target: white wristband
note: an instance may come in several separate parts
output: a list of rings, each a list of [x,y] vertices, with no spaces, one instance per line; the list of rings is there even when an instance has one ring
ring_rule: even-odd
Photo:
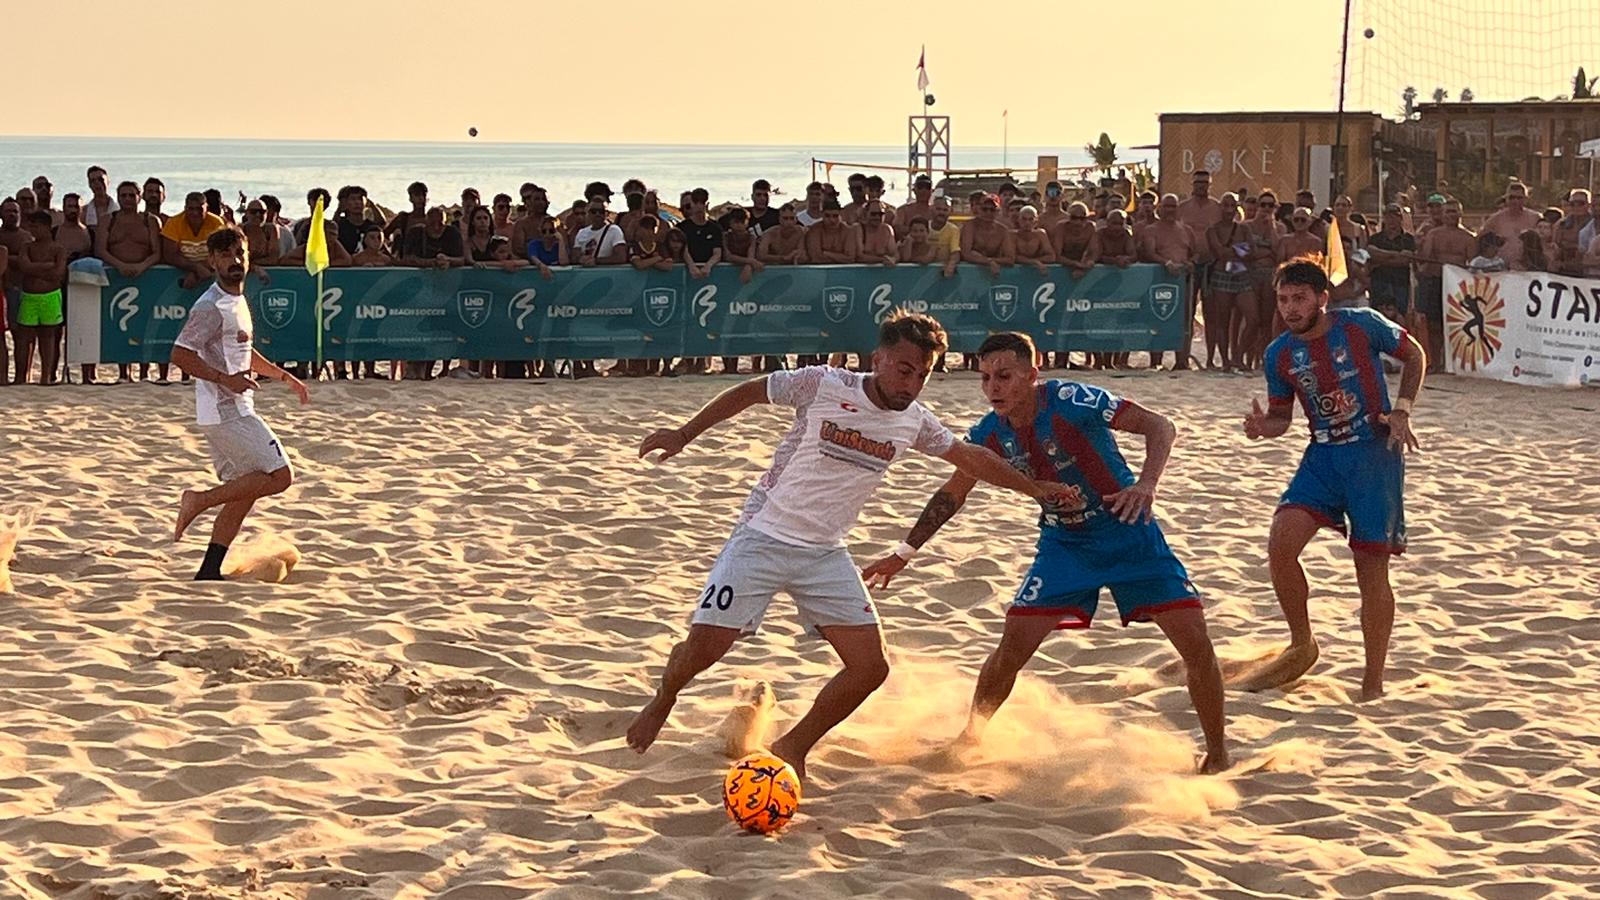
[[[901,542],[893,552],[897,556],[903,560],[908,562],[917,554],[917,549],[905,542]]]
[[[1410,398],[1401,397],[1396,399],[1393,405],[1394,411],[1404,412],[1409,415],[1412,409],[1414,401]]]

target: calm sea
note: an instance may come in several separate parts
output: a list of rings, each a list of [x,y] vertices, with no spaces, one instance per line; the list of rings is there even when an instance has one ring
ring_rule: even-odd
[[[904,147],[866,146],[708,146],[592,144],[519,144],[476,142],[352,142],[54,137],[0,137],[0,190],[9,195],[41,173],[54,183],[57,208],[65,192],[87,193],[84,170],[93,163],[108,169],[112,182],[156,175],[168,186],[167,212],[176,212],[186,191],[218,188],[230,205],[238,195],[277,194],[290,214],[298,213],[307,189],[319,185],[334,191],[344,184],[361,184],[374,200],[392,208],[405,207],[405,186],[417,179],[429,184],[433,202],[455,203],[464,187],[477,187],[486,203],[497,191],[513,195],[524,180],[547,187],[554,206],[570,205],[588,181],[603,180],[615,190],[629,177],[638,177],[661,192],[663,201],[676,204],[678,191],[705,186],[714,202],[747,199],[751,181],[764,176],[788,197],[801,198],[812,175],[812,157],[849,163],[905,166]],[[1087,163],[1081,148],[957,147],[952,151],[952,168],[999,167],[1004,156],[1012,166],[1031,173],[1038,155],[1059,155],[1061,166]],[[886,193],[892,202],[908,193],[906,178],[898,172],[881,172],[894,187]],[[851,166],[836,167],[830,179],[842,188]]]

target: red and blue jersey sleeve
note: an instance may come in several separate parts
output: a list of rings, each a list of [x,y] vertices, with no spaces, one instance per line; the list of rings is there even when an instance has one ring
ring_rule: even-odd
[[[1374,309],[1347,309],[1348,317],[1367,337],[1371,348],[1383,353],[1396,354],[1404,340],[1405,331],[1401,326]]]
[[[1268,400],[1270,406],[1286,406],[1292,404],[1295,396],[1295,388],[1289,370],[1290,353],[1287,344],[1279,340],[1273,342],[1266,351],[1263,369],[1267,383]]]

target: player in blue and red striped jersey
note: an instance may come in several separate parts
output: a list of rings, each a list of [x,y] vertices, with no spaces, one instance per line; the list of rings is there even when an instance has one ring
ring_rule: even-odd
[[[1188,669],[1188,688],[1204,734],[1206,752],[1198,767],[1203,774],[1221,771],[1230,765],[1224,734],[1223,683],[1197,590],[1168,546],[1151,510],[1177,431],[1167,418],[1090,385],[1053,380],[1040,383],[1035,346],[1024,333],[992,334],[977,351],[983,390],[993,410],[969,430],[967,441],[988,448],[1040,484],[1066,484],[1073,489],[1064,499],[1043,500],[1036,556],[1010,606],[1000,642],[982,668],[976,687],[969,721],[956,746],[976,745],[989,721],[1010,694],[1017,675],[1052,630],[1089,628],[1102,588],[1110,588],[1123,624],[1153,620],[1176,648]],[[869,585],[883,587],[962,505],[976,481],[958,472],[935,493],[900,548],[863,571]],[[1113,430],[1144,436],[1147,449],[1142,474],[1135,478],[1117,448]]]
[[[1427,356],[1418,342],[1395,323],[1370,309],[1326,309],[1330,281],[1316,260],[1296,259],[1283,263],[1276,275],[1277,312],[1289,330],[1269,344],[1264,360],[1270,402],[1265,412],[1255,400],[1243,428],[1250,439],[1281,437],[1289,428],[1296,396],[1309,421],[1311,442],[1274,515],[1268,546],[1273,587],[1290,629],[1291,645],[1284,653],[1239,684],[1248,690],[1274,686],[1299,678],[1318,660],[1307,609],[1308,585],[1298,557],[1319,528],[1332,527],[1348,534],[1362,600],[1361,621],[1365,651],[1362,700],[1382,696],[1385,661],[1394,615],[1394,600],[1389,575],[1390,556],[1405,551],[1406,537],[1403,507],[1404,453],[1420,446],[1411,428],[1411,410],[1423,382]],[[1403,366],[1398,400],[1391,407],[1380,353],[1397,357]]]

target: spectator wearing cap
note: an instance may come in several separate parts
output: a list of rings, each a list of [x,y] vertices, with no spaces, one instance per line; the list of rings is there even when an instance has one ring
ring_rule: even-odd
[[[608,207],[613,194],[607,183],[600,181],[594,181],[586,185],[583,194],[584,199],[591,201],[598,198]]]
[[[1425,203],[1426,217],[1422,223],[1417,229],[1416,235],[1419,242],[1433,228],[1445,224],[1444,213],[1445,197],[1439,193],[1432,193],[1427,196]]]
[[[1015,253],[1014,231],[1000,221],[1000,197],[986,193],[976,204],[975,218],[962,229],[959,255],[959,261],[987,267],[991,277],[998,277],[1002,267],[1013,264]],[[954,274],[957,257],[953,257],[947,261],[944,272],[947,277]]]
[[[1558,255],[1557,264],[1561,274],[1580,277],[1585,273],[1587,255],[1596,238],[1597,227],[1592,208],[1592,197],[1588,190],[1578,188],[1570,191],[1566,199],[1566,214],[1556,227],[1555,240]]]
[[[909,235],[909,224],[912,219],[920,218],[930,222],[933,217],[932,201],[934,192],[933,181],[930,175],[924,173],[916,176],[912,188],[912,201],[896,210],[895,229],[897,237],[902,240]]]
[[[1385,206],[1382,216],[1382,228],[1368,239],[1368,251],[1371,257],[1369,272],[1370,294],[1372,305],[1391,319],[1404,325],[1414,332],[1418,330],[1409,321],[1413,315],[1411,283],[1411,266],[1417,250],[1416,237],[1404,229],[1403,208],[1396,202]]]

